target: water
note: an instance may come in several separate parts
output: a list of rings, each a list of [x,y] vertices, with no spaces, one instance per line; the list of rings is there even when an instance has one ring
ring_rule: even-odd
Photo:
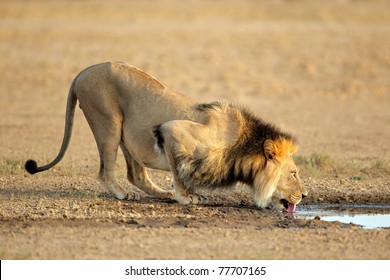
[[[337,221],[348,224],[351,223],[361,226],[366,229],[390,228],[390,205],[386,206],[380,205],[346,205],[342,206],[338,205],[327,205],[325,206],[313,205],[311,206],[305,206],[298,208],[295,214],[295,218],[302,219],[314,219],[317,215],[322,220],[332,222]]]

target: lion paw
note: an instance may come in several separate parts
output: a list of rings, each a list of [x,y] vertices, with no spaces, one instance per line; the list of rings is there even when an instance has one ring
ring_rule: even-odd
[[[208,201],[206,197],[198,194],[188,194],[187,196],[183,197],[176,197],[176,199],[179,203],[187,205],[190,204],[202,204],[207,202]]]
[[[168,191],[164,192],[164,198],[173,199],[175,199],[175,191]]]
[[[133,193],[129,192],[129,194],[128,192],[125,198],[125,200],[136,201],[140,200],[140,195],[137,193]]]
[[[189,196],[191,200],[191,204],[202,204],[207,202],[207,198],[204,196],[197,194],[190,194]]]

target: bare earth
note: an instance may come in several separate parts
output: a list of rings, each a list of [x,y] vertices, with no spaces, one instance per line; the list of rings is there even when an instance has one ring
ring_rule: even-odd
[[[0,2],[0,161],[0,259],[390,259],[390,229],[367,230],[355,225],[312,220],[293,219],[271,208],[262,210],[254,208],[249,190],[244,186],[237,186],[234,190],[208,194],[209,201],[207,205],[186,206],[148,196],[126,182],[123,157],[119,153],[117,178],[142,197],[139,201],[119,201],[110,197],[97,182],[98,154],[92,134],[80,110],[77,111],[73,137],[65,159],[52,170],[32,176],[23,171],[24,161],[32,157],[43,165],[54,158],[61,144],[67,91],[74,76],[87,66],[104,61],[126,61],[150,73],[172,88],[203,101],[210,101],[223,98],[246,106],[265,119],[294,134],[300,141],[300,163],[316,154],[332,160],[322,160],[319,169],[301,168],[304,182],[311,193],[299,207],[330,204],[350,205],[367,204],[390,205],[390,17],[388,1],[178,1],[12,1]],[[151,171],[151,178],[165,188],[170,188],[171,178],[169,173]]]

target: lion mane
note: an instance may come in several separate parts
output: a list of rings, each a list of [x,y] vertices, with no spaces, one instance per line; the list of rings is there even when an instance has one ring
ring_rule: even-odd
[[[231,104],[219,102],[212,102],[214,103],[201,104],[197,106],[197,110],[206,113],[212,110],[219,113],[224,114],[229,110],[234,111],[237,115],[237,120],[240,124],[239,135],[235,141],[230,145],[219,149],[214,149],[200,158],[194,158],[188,154],[181,154],[176,156],[180,178],[185,182],[188,187],[202,187],[206,186],[215,187],[227,187],[239,182],[247,184],[253,184],[254,179],[258,171],[264,168],[266,163],[263,145],[266,139],[270,139],[282,143],[278,146],[280,155],[292,149],[296,149],[296,141],[294,137],[286,133],[282,132],[273,125],[267,123],[246,110],[238,107]],[[163,145],[164,141],[159,128],[162,126],[157,126],[154,132],[159,147],[163,152]]]
[[[230,115],[235,117],[229,120],[237,124],[237,134],[231,142],[225,146],[215,147],[211,147],[203,153],[190,153],[182,152],[174,154],[174,159],[176,163],[176,169],[179,177],[184,183],[188,191],[191,192],[198,188],[205,187],[215,189],[221,187],[229,187],[239,182],[252,186],[255,185],[255,180],[261,180],[263,184],[258,184],[257,199],[254,200],[258,206],[263,207],[269,203],[270,197],[276,188],[275,179],[279,176],[278,171],[274,172],[263,172],[270,160],[275,161],[282,166],[286,160],[291,159],[291,155],[297,151],[298,147],[296,139],[291,135],[281,131],[273,125],[255,116],[247,110],[238,106],[225,102],[213,102],[197,105],[196,110],[204,115],[206,125],[210,122],[210,118],[217,118],[220,116]],[[162,125],[155,126],[154,133],[158,150],[163,154],[165,141],[164,134],[161,129]],[[271,145],[267,155],[266,142]],[[220,135],[221,138],[226,135]]]

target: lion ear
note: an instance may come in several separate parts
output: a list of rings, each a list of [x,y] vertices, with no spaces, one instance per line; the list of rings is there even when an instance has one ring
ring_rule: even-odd
[[[267,139],[264,143],[264,153],[267,159],[268,160],[272,160],[276,158],[277,162],[278,161],[285,157],[290,157],[297,151],[298,147],[296,143],[290,140],[282,138],[279,138],[275,140]]]
[[[275,147],[274,143],[271,139],[267,139],[264,143],[264,153],[267,160],[273,160],[275,156]]]

